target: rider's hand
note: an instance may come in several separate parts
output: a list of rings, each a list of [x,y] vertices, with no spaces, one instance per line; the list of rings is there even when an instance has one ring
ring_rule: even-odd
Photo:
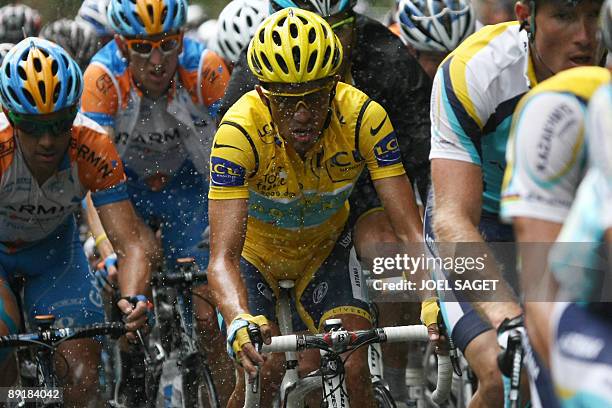
[[[148,302],[144,296],[139,296],[135,306],[130,300],[124,297],[117,302],[118,307],[124,315],[123,321],[127,330],[126,336],[130,342],[135,342],[138,338],[135,332],[137,329],[143,330],[147,328],[148,312],[149,311]]]
[[[437,298],[433,297],[422,302],[421,309],[421,322],[427,327],[429,340],[435,347],[436,354],[441,354],[446,355],[448,352],[445,336],[440,335],[438,323],[440,309]]]
[[[249,336],[248,329],[249,324],[254,324],[258,326],[263,340],[265,344],[270,344],[271,340],[271,330],[267,320],[263,315],[254,316],[247,314],[241,314],[234,318],[228,328],[227,341],[227,351],[231,358],[241,364],[252,380],[257,376],[257,368],[265,363],[265,356],[258,352],[253,345]]]

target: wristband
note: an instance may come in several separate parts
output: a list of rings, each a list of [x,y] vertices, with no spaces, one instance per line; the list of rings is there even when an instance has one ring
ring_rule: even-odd
[[[429,328],[430,325],[438,323],[438,317],[440,310],[438,303],[438,299],[436,297],[432,297],[422,302],[420,318],[422,323]]]
[[[103,233],[95,238],[95,247],[98,248],[101,243],[102,242],[109,239],[108,238],[106,234],[107,233]]]
[[[244,345],[251,342],[247,329],[250,323],[256,324],[258,326],[262,326],[268,324],[267,320],[263,315],[253,316],[249,314],[240,314],[234,318],[229,326],[227,333],[227,351],[229,356],[235,361],[239,362],[238,354]]]

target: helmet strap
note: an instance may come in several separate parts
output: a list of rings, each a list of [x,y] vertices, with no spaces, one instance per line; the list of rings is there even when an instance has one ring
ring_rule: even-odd
[[[528,37],[530,45],[530,49],[532,50],[535,57],[538,61],[545,69],[552,76],[556,74],[544,61],[536,45],[535,39],[536,31],[536,21],[535,17],[536,11],[536,2],[533,0],[529,2],[530,11],[529,22],[528,24],[524,20],[521,24],[521,28],[526,28],[527,24],[529,27],[528,32]]]

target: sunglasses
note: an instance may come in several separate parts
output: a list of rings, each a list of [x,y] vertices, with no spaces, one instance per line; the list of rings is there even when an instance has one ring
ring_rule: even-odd
[[[176,34],[174,35],[170,35],[160,40],[156,41],[145,39],[129,39],[123,38],[129,49],[133,52],[143,57],[149,57],[153,50],[155,48],[159,49],[163,55],[167,55],[177,50],[181,44],[182,40],[182,34]]]
[[[71,130],[72,126],[77,114],[77,109],[76,106],[69,109],[63,114],[50,120],[34,119],[35,116],[31,115],[23,115],[13,112],[8,112],[8,117],[12,125],[21,131],[31,136],[38,137],[44,134],[50,134],[54,136],[58,136]]]
[[[334,83],[332,82],[317,88],[300,93],[286,93],[270,91],[261,87],[262,91],[271,102],[281,110],[285,110],[292,109],[293,112],[297,111],[300,104],[303,104],[308,110],[313,111],[313,108],[318,108],[323,106],[327,107],[327,102],[329,99]]]

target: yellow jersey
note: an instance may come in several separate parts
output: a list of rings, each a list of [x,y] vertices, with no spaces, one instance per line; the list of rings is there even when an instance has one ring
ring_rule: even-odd
[[[349,212],[348,198],[356,181],[366,164],[373,180],[405,174],[395,133],[385,110],[361,91],[345,83],[338,83],[330,114],[320,138],[302,159],[277,132],[268,109],[255,90],[245,94],[225,115],[215,136],[211,153],[209,200],[248,199],[248,216],[246,237],[242,256],[259,269],[267,280],[290,279],[307,282],[329,254],[345,225]]]

